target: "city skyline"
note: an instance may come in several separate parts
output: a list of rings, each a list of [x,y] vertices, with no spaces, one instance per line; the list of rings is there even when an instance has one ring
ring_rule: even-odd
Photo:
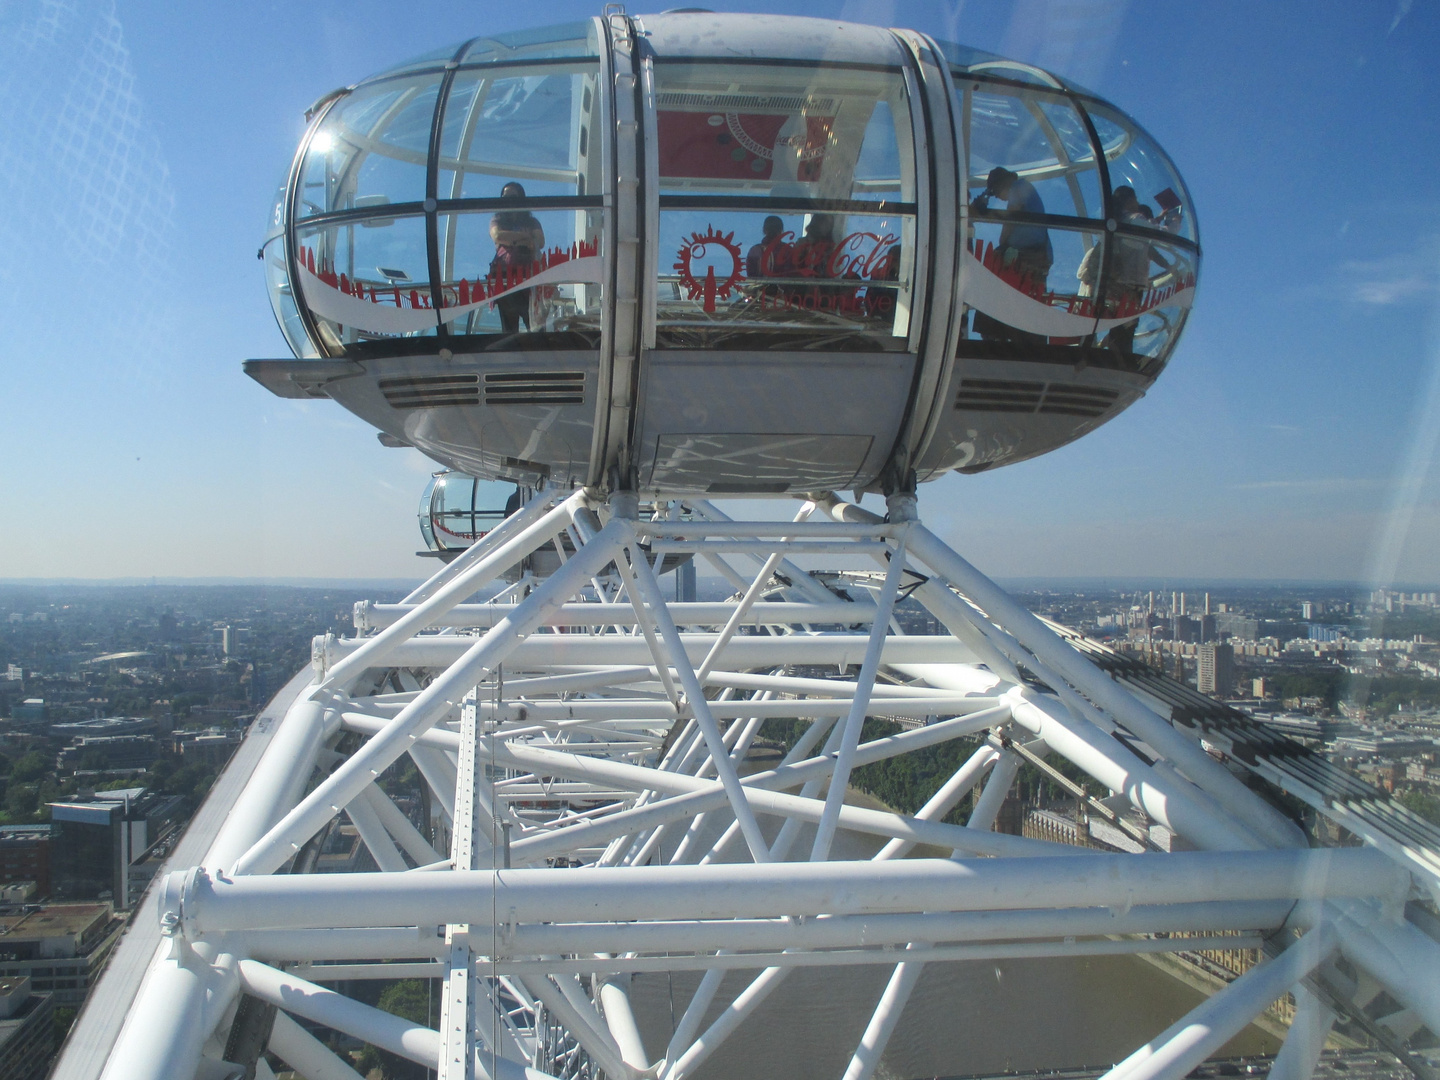
[[[1206,262],[1194,319],[1168,371],[1145,400],[1099,431],[1050,456],[975,477],[952,476],[920,490],[924,518],[984,572],[1003,579],[1133,577],[1433,584],[1440,561],[1440,479],[1434,467],[1440,407],[1436,314],[1440,227],[1433,57],[1440,21],[1433,6],[1328,10],[1223,5],[1156,15],[1131,4],[830,4],[804,12],[910,27],[1048,67],[1121,104],[1172,153],[1198,204]],[[596,14],[589,5],[555,4],[544,17],[421,4],[398,26],[389,9],[368,3],[179,16],[157,4],[74,0],[44,9],[16,4],[0,16],[4,79],[20,121],[0,144],[0,183],[14,212],[0,228],[0,317],[7,329],[8,420],[0,431],[0,578],[422,578],[435,564],[418,559],[414,509],[432,464],[414,451],[381,448],[369,428],[330,402],[277,401],[240,373],[241,359],[285,355],[254,257],[268,200],[302,132],[301,111],[323,93],[419,52],[472,35]],[[767,514],[793,512],[781,501],[759,506]]]

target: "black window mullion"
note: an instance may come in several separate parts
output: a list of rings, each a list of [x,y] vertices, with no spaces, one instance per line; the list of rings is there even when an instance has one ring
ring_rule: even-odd
[[[457,63],[453,60],[447,64],[438,89],[427,156],[426,183],[426,196],[423,206],[426,222],[427,251],[432,305],[437,317],[437,336],[443,338],[450,335],[440,315],[444,302],[441,273],[438,232],[438,168],[443,124],[451,88],[454,80]]]

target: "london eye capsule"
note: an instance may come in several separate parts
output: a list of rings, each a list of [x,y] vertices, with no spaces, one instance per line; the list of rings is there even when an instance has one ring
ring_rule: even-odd
[[[442,470],[434,474],[422,495],[418,515],[421,532],[429,551],[443,559],[450,558],[474,544],[520,506],[525,493],[514,484],[482,480],[466,474]]]
[[[1198,227],[1186,188],[1163,151],[1132,119],[1085,90],[1034,67],[900,30],[802,18],[680,12],[628,18],[621,15],[464,43],[359,82],[316,103],[262,250],[277,318],[298,359],[250,361],[249,372],[280,394],[329,396],[397,441],[476,477],[534,485],[541,480],[669,494],[892,489],[957,471],[978,472],[1050,451],[1095,428],[1139,398],[1167,364],[1192,303],[1199,261]]]

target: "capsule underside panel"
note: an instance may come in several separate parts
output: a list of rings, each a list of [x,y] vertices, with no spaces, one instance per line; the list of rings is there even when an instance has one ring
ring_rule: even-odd
[[[1200,256],[1192,206],[1180,178],[1153,140],[1118,110],[1028,66],[889,30],[825,20],[678,13],[602,20],[458,46],[451,62],[423,61],[362,82],[318,113],[296,160],[263,252],[278,318],[299,357],[354,359],[359,368],[324,389],[373,425],[450,466],[476,475],[684,492],[768,492],[877,487],[1015,462],[1066,444],[1129,406],[1164,368],[1190,310]]]

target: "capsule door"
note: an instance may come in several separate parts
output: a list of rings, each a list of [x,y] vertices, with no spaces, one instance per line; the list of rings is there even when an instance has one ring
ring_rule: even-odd
[[[877,28],[849,26],[847,47],[868,57],[864,63],[830,57],[822,46],[808,58],[700,55],[694,41],[714,41],[714,35],[695,32],[701,23],[756,36],[753,21],[701,14],[676,14],[645,21],[646,187],[655,193],[647,229],[643,336],[634,442],[637,482],[645,490],[762,493],[850,487],[871,482],[885,466],[905,415],[922,332],[930,221],[923,124],[913,63],[893,34]]]

